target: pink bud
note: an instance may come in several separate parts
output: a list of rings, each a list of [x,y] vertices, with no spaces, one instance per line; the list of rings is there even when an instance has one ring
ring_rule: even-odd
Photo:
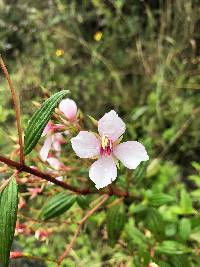
[[[18,207],[18,209],[22,209],[26,207],[26,202],[24,198],[22,197],[20,197]]]
[[[14,259],[18,258],[23,257],[23,253],[19,251],[13,251],[15,252],[10,252],[10,259]]]
[[[29,229],[27,229],[26,225],[18,222],[17,221],[15,231],[15,235],[22,234],[28,235],[30,233]]]
[[[31,197],[30,198],[32,199],[36,197],[37,195],[42,193],[42,189],[38,187],[34,187],[36,188],[28,188],[28,190],[30,193]]]
[[[48,238],[49,234],[48,231],[44,230],[37,230],[35,233],[35,238],[38,240],[44,241]]]
[[[72,100],[68,98],[63,100],[62,100],[59,105],[59,109],[66,117],[69,121],[74,121],[76,117],[77,110],[77,106],[75,102],[75,101]]]

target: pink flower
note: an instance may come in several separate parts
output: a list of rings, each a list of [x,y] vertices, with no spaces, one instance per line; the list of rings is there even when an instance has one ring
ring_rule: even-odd
[[[30,199],[32,199],[36,197],[37,195],[42,193],[42,189],[38,187],[34,187],[36,188],[28,188],[28,190],[30,193]]]
[[[74,121],[76,118],[77,110],[77,106],[75,102],[75,101],[72,100],[68,98],[63,100],[62,100],[59,105],[59,109],[66,117],[69,121]]]
[[[117,113],[113,110],[105,114],[98,122],[98,129],[99,135],[86,131],[80,131],[78,135],[71,139],[72,147],[78,157],[83,158],[91,158],[98,157],[98,160],[94,162],[90,168],[89,173],[90,179],[94,182],[97,189],[103,188],[114,181],[117,177],[117,173],[116,160],[120,160],[127,168],[131,169],[135,169],[139,165],[141,161],[145,161],[149,159],[146,151],[144,146],[140,143],[136,141],[130,141],[119,144],[119,140],[118,139],[125,131],[126,126],[122,119],[118,117]]]
[[[48,238],[49,234],[50,233],[46,230],[38,229],[35,233],[35,237],[37,240],[44,241]]]
[[[16,225],[15,231],[15,235],[22,234],[26,235],[30,235],[31,234],[31,230],[24,224],[17,222]]]
[[[62,164],[57,158],[53,157],[49,157],[48,156],[47,161],[51,167],[52,168],[56,170],[60,170],[63,166],[63,162]]]
[[[61,150],[61,145],[64,141],[63,137],[61,133],[55,133],[56,129],[57,130],[63,129],[63,125],[58,124],[54,124],[51,122],[49,122],[45,128],[43,132],[42,136],[46,136],[46,138],[43,146],[40,151],[40,156],[43,161],[46,161],[50,150],[52,147],[55,151],[60,152]]]

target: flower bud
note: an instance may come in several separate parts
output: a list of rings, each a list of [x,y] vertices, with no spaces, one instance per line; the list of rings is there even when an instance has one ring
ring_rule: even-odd
[[[68,98],[63,100],[62,100],[59,105],[59,109],[66,117],[69,121],[74,121],[76,117],[77,111],[77,106],[75,102],[75,101],[72,100]]]

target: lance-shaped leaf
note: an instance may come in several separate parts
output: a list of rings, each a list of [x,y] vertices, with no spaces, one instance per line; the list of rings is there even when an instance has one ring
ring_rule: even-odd
[[[77,204],[83,209],[85,209],[89,207],[91,200],[91,195],[78,195],[76,198]]]
[[[62,214],[72,207],[71,206],[75,203],[76,199],[76,196],[74,195],[69,195],[64,192],[62,192],[53,196],[43,207],[39,216],[41,219],[46,220],[56,217]]]
[[[178,241],[168,240],[164,240],[162,243],[155,246],[155,250],[157,253],[173,255],[179,255],[191,252],[192,250],[192,249],[187,247],[181,243],[177,242]]]
[[[156,194],[152,194],[149,198],[150,205],[155,206],[153,207],[158,207],[163,205],[168,204],[175,201],[175,198],[173,196],[163,193],[154,193]]]
[[[25,155],[29,154],[36,145],[41,136],[44,129],[50,119],[52,114],[59,103],[69,92],[68,90],[62,90],[64,91],[57,92],[44,102],[40,109],[37,110],[33,115],[30,120],[28,124],[28,126],[25,132],[25,136],[24,153]]]
[[[110,245],[113,247],[120,236],[121,233],[124,227],[126,219],[125,215],[125,211],[123,203],[119,205],[116,205],[112,207],[108,210],[107,217],[107,231]]]
[[[18,195],[18,191],[16,182],[15,178],[12,178],[9,184],[0,193],[0,266],[4,267],[8,267],[9,263],[9,258],[11,247],[13,241],[16,222],[17,217]]]

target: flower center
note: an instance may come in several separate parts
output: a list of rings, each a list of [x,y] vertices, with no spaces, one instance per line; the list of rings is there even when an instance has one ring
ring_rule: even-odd
[[[112,142],[108,137],[108,136],[105,135],[104,137],[104,134],[101,140],[100,151],[100,155],[103,156],[107,155],[111,155],[113,147]]]

